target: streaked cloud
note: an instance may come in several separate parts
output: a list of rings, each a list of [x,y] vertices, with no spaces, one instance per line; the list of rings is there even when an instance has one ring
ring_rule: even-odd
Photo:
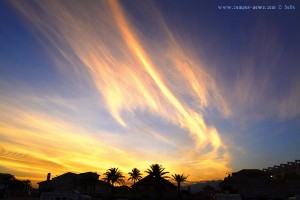
[[[170,170],[188,174],[191,181],[223,178],[230,169],[229,164],[231,160],[228,149],[216,127],[206,124],[203,114],[214,106],[223,117],[231,116],[231,112],[214,79],[206,70],[200,60],[188,52],[193,52],[193,49],[185,50],[168,27],[161,15],[153,16],[158,22],[157,27],[162,33],[164,41],[158,38],[150,42],[132,21],[120,3],[116,1],[100,1],[87,3],[63,1],[35,1],[30,3],[26,1],[14,1],[13,4],[25,19],[29,27],[52,57],[58,70],[80,88],[81,82],[86,82],[97,91],[96,100],[106,110],[100,110],[99,106],[95,106],[94,112],[98,112],[102,120],[107,119],[108,126],[97,125],[97,120],[91,120],[88,114],[82,116],[84,123],[80,123],[78,119],[72,121],[72,113],[79,113],[85,109],[82,101],[74,102],[64,96],[42,98],[33,92],[25,103],[17,100],[21,96],[16,97],[16,108],[6,101],[7,107],[1,107],[1,118],[6,120],[1,122],[2,144],[5,148],[1,157],[9,169],[29,172],[29,166],[34,165],[34,169],[38,172],[36,176],[41,178],[49,171],[60,173],[67,171],[84,171],[88,170],[103,171],[110,166],[118,166],[125,172],[134,167],[145,169],[152,163],[160,162]],[[27,104],[34,101],[40,104],[51,104],[53,108],[66,108],[65,112],[46,111]],[[157,117],[162,124],[157,126],[150,121]],[[158,126],[168,126],[168,131]],[[176,140],[177,135],[183,140]],[[87,99],[84,103],[89,104]]]
[[[282,121],[291,119],[299,116],[299,106],[295,104],[300,100],[298,89],[299,86],[297,78],[297,64],[294,59],[288,59],[284,57],[284,45],[279,42],[281,36],[278,29],[268,25],[258,20],[254,31],[250,34],[251,36],[245,44],[244,49],[239,52],[236,57],[230,59],[237,60],[233,64],[236,69],[234,74],[230,77],[234,82],[229,84],[228,77],[222,79],[226,82],[224,85],[225,91],[230,91],[225,98],[228,105],[234,114],[233,118],[248,124],[271,119]],[[291,70],[295,73],[290,74]]]

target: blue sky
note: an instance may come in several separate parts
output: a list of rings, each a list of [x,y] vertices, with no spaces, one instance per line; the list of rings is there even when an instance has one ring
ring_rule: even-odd
[[[29,1],[2,1],[0,7],[0,117],[1,171],[14,174],[20,178],[28,178],[34,181],[43,180],[48,171],[58,175],[67,171],[96,171],[101,175],[108,167],[118,167],[126,173],[134,167],[144,170],[153,163],[160,163],[173,173],[188,173],[190,181],[221,179],[229,172],[247,168],[262,168],[299,159],[300,101],[300,37],[300,14],[294,1],[272,1],[273,5],[294,4],[297,10],[243,10],[218,10],[217,5],[237,5],[237,1],[128,1],[113,1],[53,1],[49,2]],[[245,1],[240,3],[269,5],[264,1]]]

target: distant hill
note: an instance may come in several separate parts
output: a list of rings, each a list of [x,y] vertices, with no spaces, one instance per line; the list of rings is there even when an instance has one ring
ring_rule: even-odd
[[[182,186],[183,191],[184,190],[188,190],[188,186],[190,186],[191,193],[197,193],[203,190],[201,189],[207,185],[210,185],[211,186],[217,190],[219,189],[219,183],[223,181],[221,180],[211,180],[213,181],[209,181],[201,182],[185,186]]]

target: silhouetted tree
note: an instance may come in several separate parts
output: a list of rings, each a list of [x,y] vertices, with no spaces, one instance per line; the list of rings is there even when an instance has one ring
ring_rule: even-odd
[[[161,166],[163,165],[156,164],[152,164],[149,169],[148,168],[145,172],[149,174],[150,176],[154,178],[155,182],[155,186],[156,196],[157,199],[161,199],[161,186],[160,188],[161,181],[162,179],[169,178],[169,177],[165,175],[169,173],[170,172],[163,171],[166,169]]]
[[[141,177],[142,174],[139,172],[141,171],[136,168],[133,168],[131,172],[127,173],[130,175],[130,179],[129,177],[128,180],[132,180],[133,181],[133,185],[134,184],[141,179],[142,179],[142,175]]]
[[[124,178],[126,177],[122,175],[124,174],[117,168],[111,168],[109,169],[102,175],[106,176],[102,179],[105,181],[111,184],[112,188],[112,194],[114,193],[114,189],[115,183],[120,184],[118,185],[125,184]]]
[[[169,173],[170,172],[167,172],[163,171],[166,169],[161,166],[163,165],[156,164],[152,164],[149,169],[148,168],[145,172],[149,174],[151,176],[157,178],[169,178],[169,177],[165,175]]]
[[[183,174],[179,175],[181,174],[173,174],[172,177],[172,179],[176,181],[177,183],[177,190],[180,191],[180,189],[181,183],[186,181],[188,176],[184,176]]]

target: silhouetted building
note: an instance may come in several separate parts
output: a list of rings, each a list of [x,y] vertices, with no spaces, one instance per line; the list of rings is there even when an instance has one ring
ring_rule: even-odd
[[[9,174],[6,174],[0,173],[0,199],[6,196],[8,196],[8,194],[9,192],[8,193],[10,182],[13,181],[15,179],[13,175]]]
[[[270,174],[257,169],[244,169],[240,171],[233,173],[224,179],[225,180],[219,184],[220,188],[223,193],[240,194],[245,198],[252,198],[263,197],[264,195],[264,183],[268,180],[270,180]]]
[[[296,175],[285,175],[284,178],[279,178],[275,176],[269,172],[256,169],[245,169],[238,172],[233,173],[224,179],[225,180],[219,184],[220,188],[223,193],[240,194],[243,199],[249,199],[266,198],[270,199],[277,198],[287,198],[299,194],[300,190],[300,176]]]
[[[111,190],[111,188],[109,184],[103,181],[99,180],[98,180],[100,175],[97,175],[99,174],[93,172],[89,172],[77,174],[71,172],[67,172],[67,173],[55,177],[50,180],[50,173],[48,173],[47,178],[47,180],[38,183],[40,192],[71,192],[75,190],[76,190],[83,194],[102,193],[100,194],[106,195],[110,194]]]
[[[300,160],[295,160],[295,162],[289,162],[286,164],[274,165],[276,166],[265,168],[267,169],[263,169],[263,171],[271,173],[274,177],[279,178],[284,178],[286,176],[293,176],[300,175]]]
[[[20,180],[16,179],[13,175],[0,173],[0,199],[4,198],[5,197],[28,197],[30,194],[31,188],[31,184],[29,180]]]
[[[174,185],[169,181],[163,178],[156,178],[149,175],[140,180],[132,186],[132,191],[136,196],[137,197],[141,199],[158,199],[159,196],[161,199],[176,198],[177,192],[177,187]]]
[[[48,173],[47,176],[47,181],[50,181],[51,175],[51,173]]]
[[[300,193],[300,175],[286,175],[283,179],[283,180],[285,183],[287,187],[288,191],[288,195],[290,196],[299,195]]]

